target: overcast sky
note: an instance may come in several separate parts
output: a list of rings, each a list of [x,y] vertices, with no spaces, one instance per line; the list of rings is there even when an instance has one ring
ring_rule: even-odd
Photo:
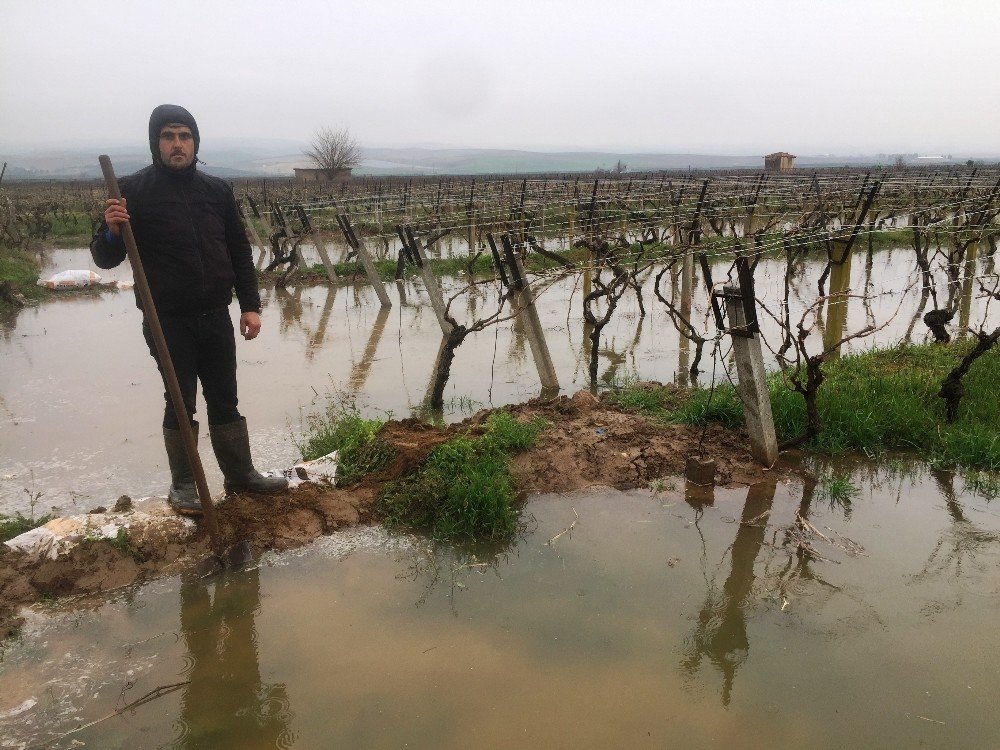
[[[223,1],[116,2],[0,0],[0,151],[34,145],[112,145],[143,140],[150,110],[160,102],[185,105],[198,120],[203,136],[306,139],[321,126],[349,126],[364,146],[408,145],[756,154],[779,149],[799,154],[900,152],[1000,154],[1000,2],[993,0],[868,1],[612,2],[608,0],[463,2]]]

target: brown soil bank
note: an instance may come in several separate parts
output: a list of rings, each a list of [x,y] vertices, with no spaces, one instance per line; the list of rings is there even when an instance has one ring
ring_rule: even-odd
[[[533,447],[513,459],[512,470],[522,494],[567,491],[597,484],[625,488],[645,484],[654,478],[682,474],[687,457],[696,451],[703,432],[700,428],[654,425],[639,416],[625,412],[582,391],[571,398],[535,401],[507,409],[519,418],[543,417],[550,423]],[[488,414],[483,412],[464,422],[441,430],[413,420],[386,423],[378,436],[394,449],[395,458],[388,468],[353,485],[337,488],[306,483],[279,496],[233,495],[217,507],[220,526],[227,545],[246,540],[255,556],[264,551],[292,549],[345,526],[373,522],[372,505],[383,484],[416,469],[432,449],[458,432],[476,428]],[[126,547],[104,540],[79,544],[62,557],[38,560],[0,545],[0,641],[17,629],[16,608],[45,598],[108,591],[152,576],[181,572],[209,555],[210,547],[202,529],[185,543],[164,535],[148,534]],[[719,484],[751,484],[763,478],[764,470],[752,462],[744,435],[712,425],[704,435],[704,453],[717,461]]]

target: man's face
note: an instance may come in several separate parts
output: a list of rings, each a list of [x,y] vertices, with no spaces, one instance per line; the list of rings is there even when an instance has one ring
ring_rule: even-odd
[[[195,155],[195,149],[193,133],[188,126],[177,124],[168,124],[161,129],[159,137],[159,151],[161,162],[170,169],[182,170],[192,165]]]

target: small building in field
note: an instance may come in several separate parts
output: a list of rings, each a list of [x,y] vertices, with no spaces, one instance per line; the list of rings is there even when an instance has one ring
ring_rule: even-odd
[[[787,172],[793,169],[796,156],[786,152],[775,152],[764,156],[764,171],[770,173]]]
[[[351,177],[352,169],[348,168],[329,170],[317,168],[293,168],[295,176],[295,183],[300,185],[309,184],[318,184],[343,182],[347,180]]]

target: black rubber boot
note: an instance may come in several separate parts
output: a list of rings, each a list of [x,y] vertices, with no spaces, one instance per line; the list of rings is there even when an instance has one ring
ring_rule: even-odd
[[[245,419],[222,425],[210,425],[211,442],[220,467],[224,475],[224,486],[226,491],[245,490],[262,493],[276,493],[287,489],[288,483],[284,477],[266,477],[255,470],[250,453],[248,432]]]
[[[168,494],[168,502],[175,512],[184,515],[201,515],[203,511],[199,498],[195,478],[187,457],[181,431],[163,427],[164,440],[171,476],[171,484]],[[199,424],[194,421],[192,428],[197,445]]]

